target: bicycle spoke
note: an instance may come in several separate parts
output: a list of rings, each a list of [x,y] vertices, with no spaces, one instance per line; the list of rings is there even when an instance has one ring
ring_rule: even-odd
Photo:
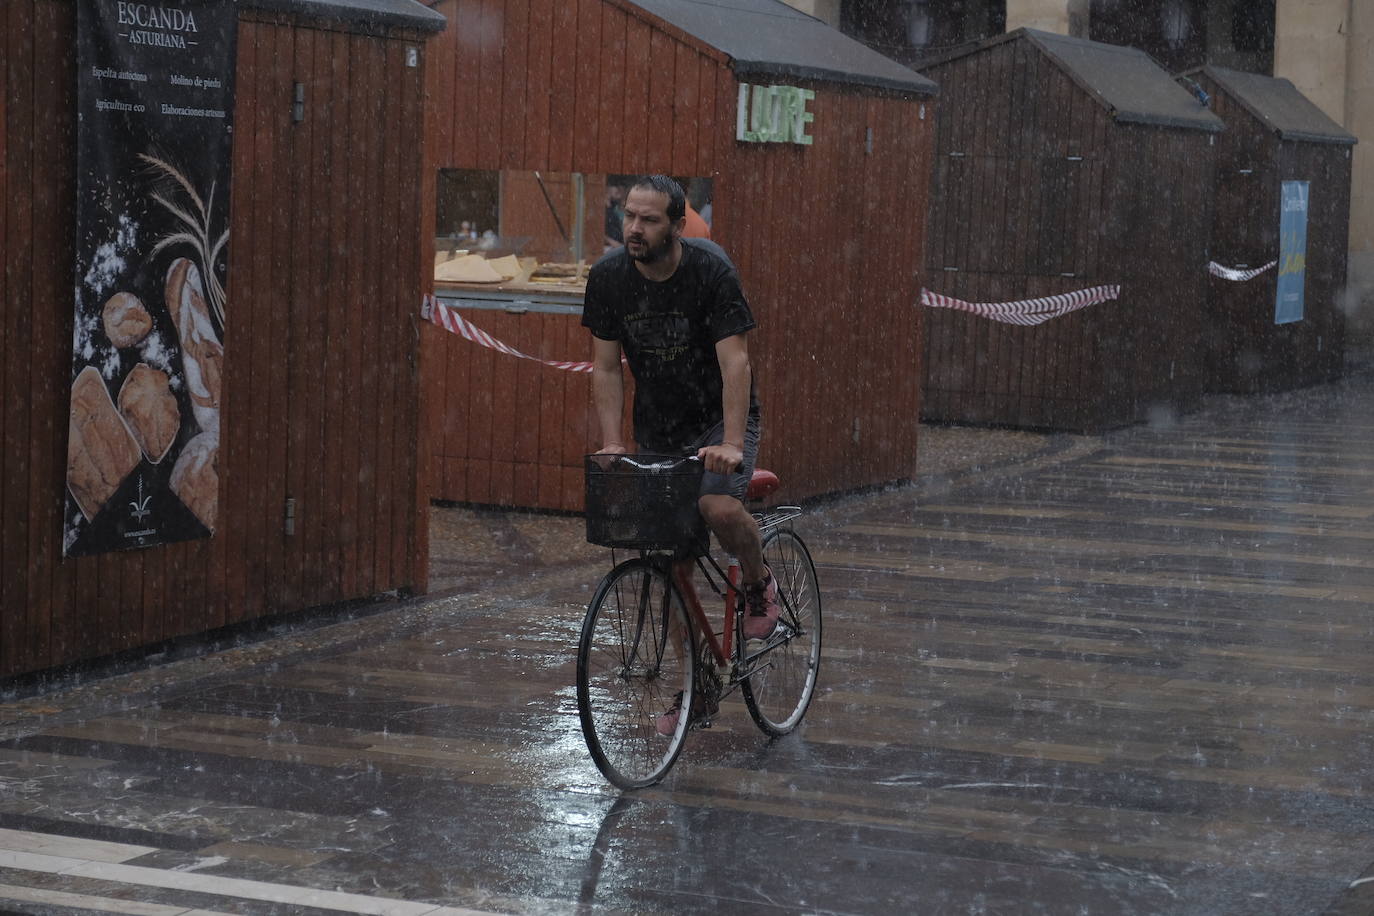
[[[759,727],[773,736],[790,732],[801,720],[814,692],[820,657],[820,602],[813,564],[803,542],[789,529],[775,529],[765,538],[764,555],[777,582],[783,609],[780,622],[789,632],[772,640],[763,648],[748,657],[752,665],[743,683],[746,704]]]
[[[588,609],[578,653],[578,704],[584,735],[595,763],[610,781],[624,789],[652,784],[667,772],[681,749],[686,731],[685,724],[669,736],[658,735],[657,720],[672,704],[679,690],[690,698],[693,681],[691,630],[685,626],[685,615],[662,569],[645,559],[625,562],[607,575]]]

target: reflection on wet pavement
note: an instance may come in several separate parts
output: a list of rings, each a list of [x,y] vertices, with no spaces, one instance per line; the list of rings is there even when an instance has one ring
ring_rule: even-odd
[[[1374,446],[1373,377],[1367,373],[1336,387],[1262,399],[1221,399],[1167,427],[1139,427],[1095,439],[927,429],[948,454],[917,485],[817,506],[799,525],[819,560],[827,643],[818,695],[799,733],[768,743],[733,697],[660,787],[621,796],[602,781],[582,744],[573,692],[573,654],[584,605],[608,555],[580,543],[580,519],[465,509],[436,510],[435,596],[217,654],[4,701],[0,708],[0,905],[22,913],[584,913],[701,912],[1242,914],[1371,913],[1374,905],[1374,760],[1374,620]],[[956,460],[982,438],[1004,445]]]

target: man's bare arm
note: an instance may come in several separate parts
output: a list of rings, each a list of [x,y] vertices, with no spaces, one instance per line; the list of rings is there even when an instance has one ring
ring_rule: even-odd
[[[607,341],[593,336],[594,346],[592,380],[594,402],[600,426],[602,443],[601,453],[626,453],[628,450],[623,441],[622,422],[624,403],[624,381],[621,363],[621,347],[619,341]]]
[[[705,463],[708,470],[718,473],[733,472],[743,461],[744,438],[750,400],[752,373],[748,352],[746,335],[740,334],[723,339],[715,345],[721,370],[723,386],[722,399],[724,433],[722,445],[702,448],[698,453]]]

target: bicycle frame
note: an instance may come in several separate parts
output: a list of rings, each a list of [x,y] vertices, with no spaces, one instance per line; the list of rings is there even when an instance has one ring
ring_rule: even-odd
[[[693,560],[675,560],[672,564],[672,572],[675,585],[685,604],[690,618],[705,641],[718,667],[726,667],[730,664],[740,573],[739,563],[732,558],[727,571],[722,569],[710,555]],[[724,600],[724,628],[721,638],[717,637],[692,580],[692,572],[703,560],[710,562],[725,583]]]
[[[741,572],[737,559],[730,556],[728,568],[723,571],[712,555],[708,553],[696,558],[672,561],[672,574],[674,583],[685,604],[690,618],[703,638],[719,668],[729,668],[731,663]],[[721,637],[717,638],[692,580],[693,569],[699,566],[710,581],[710,573],[705,567],[708,562],[725,586],[721,593],[724,600],[724,629]],[[794,506],[780,506],[771,511],[755,515],[761,535],[766,535],[770,529],[800,516],[803,510]]]

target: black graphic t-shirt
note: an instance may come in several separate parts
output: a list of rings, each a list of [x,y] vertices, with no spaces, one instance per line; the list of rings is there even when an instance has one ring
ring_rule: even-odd
[[[722,377],[715,346],[721,340],[747,331],[757,326],[741,288],[737,270],[720,247],[707,239],[682,239],[682,258],[673,276],[662,283],[644,278],[622,247],[607,254],[594,265],[588,276],[582,323],[599,339],[620,341],[636,383],[633,415],[635,440],[646,449],[679,452],[722,418]],[[759,409],[751,386],[750,413]]]

